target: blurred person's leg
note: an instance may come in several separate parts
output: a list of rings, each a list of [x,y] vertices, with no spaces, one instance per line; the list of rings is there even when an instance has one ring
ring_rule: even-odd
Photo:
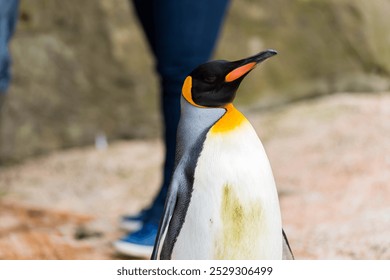
[[[19,0],[0,0],[0,112],[3,102],[4,104],[5,95],[8,89],[10,82],[11,77],[10,70],[11,60],[8,46],[16,25],[18,13],[18,8]]]
[[[174,166],[177,127],[180,115],[180,101],[182,84],[185,78],[196,66],[209,60],[212,54],[227,7],[229,0],[198,0],[194,1],[186,0],[133,0],[134,6],[145,33],[156,62],[156,69],[160,77],[161,99],[161,109],[163,116],[165,155],[163,174],[163,181],[160,189],[149,208],[135,216],[123,217],[129,222],[138,222],[142,227],[137,231],[126,236],[116,247],[123,253],[135,255],[138,248],[132,245],[139,245],[146,247],[144,255],[148,256],[151,252],[157,231],[159,221],[162,213],[169,184]]]

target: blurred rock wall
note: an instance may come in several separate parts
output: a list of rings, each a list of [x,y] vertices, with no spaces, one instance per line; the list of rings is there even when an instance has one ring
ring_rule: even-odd
[[[10,162],[57,149],[94,143],[95,136],[104,132],[110,139],[158,136],[159,132],[158,81],[153,72],[153,63],[138,24],[127,0],[66,0],[21,0],[19,25],[12,44],[13,66],[14,79],[7,103],[1,114],[0,139],[0,161]],[[342,91],[376,91],[389,90],[390,58],[390,0],[233,0],[216,54],[216,58],[232,60],[241,58],[267,48],[275,48],[280,54],[266,62],[247,78],[243,84],[237,100],[243,104],[267,105],[294,99]]]
[[[279,55],[267,61],[262,70],[250,75],[242,86],[246,98],[253,101],[254,96],[262,95],[261,104],[268,104],[308,96],[312,96],[342,91],[377,91],[388,90],[390,86],[389,78],[390,72],[390,1],[380,0],[247,0],[243,1],[234,1],[220,48],[225,57],[234,58],[254,53],[260,49],[271,48],[278,50]]]
[[[158,127],[157,96],[157,80],[153,74],[153,64],[128,1],[122,0],[85,0],[81,1],[69,0],[40,0],[28,1],[21,1],[19,24],[12,45],[14,79],[2,117],[0,156],[4,160],[15,160],[61,148],[94,143],[96,135],[104,133],[110,138],[130,138],[156,135]]]

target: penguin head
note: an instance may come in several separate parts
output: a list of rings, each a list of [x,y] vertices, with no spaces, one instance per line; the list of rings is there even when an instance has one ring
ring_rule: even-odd
[[[212,108],[222,108],[231,103],[234,99],[238,88],[241,82],[250,71],[254,69],[256,65],[270,57],[278,53],[274,50],[266,50],[255,55],[244,59],[230,62],[231,61],[219,60],[208,62],[199,66],[191,72],[189,76],[185,79],[182,92],[183,92],[183,97],[191,104],[197,107]]]

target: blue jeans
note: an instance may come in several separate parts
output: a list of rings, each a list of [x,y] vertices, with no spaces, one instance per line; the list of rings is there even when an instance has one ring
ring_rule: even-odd
[[[153,213],[151,218],[158,222],[163,209],[167,192],[174,166],[177,127],[180,115],[180,101],[182,84],[186,76],[197,66],[209,60],[213,52],[222,22],[230,0],[133,0],[134,7],[156,61],[156,69],[160,77],[161,93],[161,109],[163,114],[165,155],[164,169],[162,186],[151,207]]]
[[[11,59],[9,52],[8,44],[15,29],[18,14],[18,10],[19,0],[0,0],[0,94],[5,93],[8,89],[11,77],[10,72]]]

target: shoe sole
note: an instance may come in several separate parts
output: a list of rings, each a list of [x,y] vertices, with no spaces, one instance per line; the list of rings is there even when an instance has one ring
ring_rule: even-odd
[[[113,243],[113,245],[117,252],[118,252],[124,255],[141,258],[150,259],[153,250],[153,246],[144,246],[122,241],[117,241]]]
[[[120,224],[120,229],[124,230],[128,232],[132,232],[140,230],[143,224],[142,222],[121,221]]]

